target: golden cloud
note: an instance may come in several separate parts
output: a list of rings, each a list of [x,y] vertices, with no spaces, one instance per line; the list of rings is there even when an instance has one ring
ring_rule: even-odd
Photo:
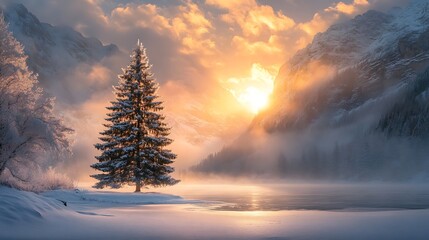
[[[127,4],[127,5],[120,7],[114,9],[111,14],[111,22],[120,30],[128,30],[134,28],[150,28],[154,30],[159,33],[165,32],[165,30],[170,28],[170,25],[168,19],[161,15],[159,9],[156,5],[150,4],[134,5],[136,4]]]
[[[321,12],[315,13],[311,21],[304,23],[299,24],[298,28],[308,34],[308,43],[316,33],[325,31],[328,27],[340,19],[343,15],[350,16],[362,13],[369,9],[370,3],[366,0],[354,0],[351,4],[347,4],[343,2],[339,2],[325,9]]]
[[[212,55],[216,47],[216,43],[210,39],[210,32],[213,28],[211,22],[206,18],[204,14],[199,8],[197,4],[190,2],[186,2],[184,6],[179,6],[179,14],[172,19],[171,30],[182,43],[182,47],[181,52],[187,54],[195,54],[195,53],[207,55]]]
[[[117,7],[111,12],[111,20],[117,28],[125,30],[143,28],[151,29],[162,35],[167,35],[181,44],[180,52],[187,54],[212,54],[216,46],[215,42],[208,36],[213,27],[211,23],[205,16],[203,12],[199,9],[198,5],[190,1],[186,1],[176,9],[176,15],[169,15],[163,12],[161,8],[153,4],[129,4]]]
[[[232,25],[235,24],[239,27],[242,33],[246,37],[259,37],[263,34],[272,34],[281,31],[285,31],[293,27],[296,23],[292,19],[286,16],[280,11],[274,11],[272,7],[267,5],[259,5],[255,0],[238,1],[233,4],[228,2],[234,2],[229,0],[225,5],[224,1],[214,0],[206,1],[206,3],[221,7],[227,6],[228,13],[222,15],[221,19],[227,23]]]
[[[296,24],[294,20],[285,15],[280,11],[274,10],[272,6],[261,4],[254,0],[241,0],[237,1],[215,0],[206,0],[205,4],[213,6],[222,9],[221,13],[218,16],[220,20],[217,25],[222,26],[226,25],[225,29],[217,29],[218,35],[223,37],[214,40],[224,43],[217,46],[223,45],[221,51],[223,63],[236,65],[235,69],[231,69],[234,73],[230,72],[229,74],[242,74],[250,69],[254,63],[258,62],[264,66],[270,68],[275,64],[279,64],[287,60],[288,54],[292,54],[292,51],[297,50],[291,47],[291,34],[293,35],[294,28]],[[221,79],[226,79],[230,77],[224,74]],[[241,72],[236,71],[241,68]]]
[[[249,41],[245,38],[240,36],[234,36],[232,39],[232,46],[237,50],[242,52],[246,52],[249,54],[263,56],[261,55],[281,54],[283,50],[280,46],[274,44],[274,42],[268,41],[267,42],[261,41]],[[274,39],[274,36],[273,38],[270,39]]]
[[[342,13],[350,15],[355,14],[364,10],[369,6],[369,4],[368,0],[354,0],[354,2],[350,4],[347,4],[343,2],[339,2],[335,5],[326,9],[325,10],[325,11],[329,11]]]
[[[237,0],[233,1],[229,0],[207,0],[204,2],[208,5],[211,5],[216,6],[220,8],[229,9],[234,9],[245,6],[253,6],[255,5],[255,1],[253,0]]]

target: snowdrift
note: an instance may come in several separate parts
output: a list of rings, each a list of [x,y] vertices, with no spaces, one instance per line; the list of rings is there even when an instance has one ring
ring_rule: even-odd
[[[7,224],[40,222],[45,219],[57,216],[76,216],[76,214],[86,214],[88,210],[94,210],[102,208],[130,206],[136,205],[159,204],[178,204],[194,203],[198,202],[186,200],[178,196],[158,193],[127,193],[105,192],[95,192],[83,190],[59,190],[49,191],[39,194],[17,190],[10,187],[0,186],[0,226]]]
[[[20,191],[9,187],[0,186],[0,224],[3,223],[30,222],[42,220],[46,215],[54,212],[63,211],[65,206],[59,201],[54,199],[45,197],[31,192]]]

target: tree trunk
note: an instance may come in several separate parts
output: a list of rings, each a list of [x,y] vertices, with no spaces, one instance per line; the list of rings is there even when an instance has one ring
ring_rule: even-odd
[[[142,182],[138,181],[136,183],[136,188],[135,192],[141,192],[141,183]]]
[[[15,147],[15,149],[11,152],[7,158],[4,158],[3,162],[0,162],[0,176],[3,173],[6,168],[7,163],[13,158],[15,157],[18,151],[22,147],[30,141],[32,140],[32,137],[30,137]],[[3,151],[1,148],[0,150]]]
[[[5,162],[0,162],[0,177],[4,171],[6,167],[6,160],[3,161]]]

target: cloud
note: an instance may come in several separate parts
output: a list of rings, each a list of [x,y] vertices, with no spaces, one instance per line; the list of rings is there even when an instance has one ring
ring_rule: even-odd
[[[172,23],[172,30],[176,35],[179,40],[181,40],[182,46],[181,52],[187,54],[197,54],[212,55],[216,48],[216,43],[212,40],[213,36],[210,34],[213,29],[212,23],[206,18],[204,14],[199,8],[197,4],[190,2],[186,2],[186,4],[178,7],[179,14],[173,18]]]
[[[399,6],[403,6],[408,4],[410,0],[353,0],[350,4],[342,1],[334,3],[329,7],[322,10],[314,14],[313,19],[307,22],[300,25],[305,31],[311,35],[313,35],[318,32],[324,31],[328,27],[333,24],[344,19],[351,18],[359,14],[362,14],[370,9],[374,9],[382,11],[389,11],[393,7]]]
[[[276,11],[270,6],[257,4],[256,1],[246,1],[238,6],[235,6],[240,3],[236,2],[233,7],[229,8],[227,13],[221,15],[222,20],[230,24],[236,24],[240,29],[244,37],[253,37],[260,38],[262,35],[275,33],[281,31],[285,31],[289,29],[294,26],[295,22],[290,18],[286,16],[280,11]]]
[[[180,52],[184,54],[212,54],[215,49],[215,42],[211,40],[209,35],[213,27],[211,23],[197,5],[191,1],[187,1],[177,7],[174,14],[169,15],[159,7],[153,4],[138,4],[132,3],[117,7],[112,11],[110,21],[119,29],[123,31],[129,31],[133,29],[151,29],[162,35],[166,35],[180,43]]]
[[[335,5],[332,6],[327,9],[324,10],[330,12],[328,11],[338,12],[350,15],[358,12],[362,12],[362,10],[366,10],[366,9],[369,5],[369,4],[368,0],[354,0],[354,2],[350,4],[347,4],[343,2],[339,2]]]
[[[221,34],[229,39],[230,44],[225,47],[223,51],[230,51],[232,56],[236,56],[233,61],[237,62],[237,58],[246,58],[250,61],[245,62],[246,70],[250,69],[253,63],[258,62],[266,66],[273,64],[272,60],[279,62],[284,61],[285,45],[287,45],[287,32],[295,26],[295,22],[290,18],[286,16],[280,11],[274,10],[271,6],[260,4],[253,0],[234,1],[208,0],[205,3],[210,6],[218,7],[222,10],[218,17],[222,20],[218,25],[226,24]]]
[[[255,6],[255,1],[253,0],[238,0],[234,1],[226,0],[206,0],[205,3],[209,5],[217,6],[217,7],[230,10],[232,9],[236,9],[244,6],[245,7],[250,7]]]
[[[88,76],[88,80],[90,84],[94,84],[99,86],[103,86],[110,85],[110,78],[112,74],[111,70],[104,66],[99,63],[94,65],[93,65],[87,76]]]
[[[234,36],[232,39],[232,46],[236,49],[243,52],[247,52],[252,55],[259,54],[263,55],[268,54],[282,54],[282,48],[273,44],[270,40],[266,42],[264,41],[249,41],[245,38],[240,36]]]
[[[156,5],[152,4],[144,4],[140,5],[132,4],[128,4],[124,6],[115,8],[111,13],[111,16],[109,20],[112,24],[115,24],[117,29],[121,31],[127,31],[138,28],[150,28],[154,30],[159,33],[165,32],[165,30],[170,28],[169,20],[160,14],[159,9]]]
[[[315,34],[325,31],[328,27],[337,22],[343,19],[347,19],[355,16],[355,15],[363,13],[371,8],[371,3],[367,0],[354,0],[353,2],[348,4],[343,2],[334,3],[329,7],[322,10],[314,14],[313,18],[310,21],[298,24],[298,28],[305,32],[308,35],[299,41],[309,42]]]

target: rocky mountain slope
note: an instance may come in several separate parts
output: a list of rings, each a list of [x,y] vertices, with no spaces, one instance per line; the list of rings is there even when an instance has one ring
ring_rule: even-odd
[[[276,174],[285,177],[311,178],[382,179],[397,179],[428,178],[429,154],[426,143],[429,135],[429,41],[429,2],[414,0],[406,9],[394,9],[388,13],[369,11],[351,20],[330,27],[326,32],[316,35],[312,43],[298,53],[282,67],[277,78],[270,108],[258,115],[254,120],[249,131],[237,140],[234,145],[204,160],[195,170],[206,172],[236,173]],[[255,138],[265,138],[256,143]]]
[[[98,39],[85,37],[80,33],[67,26],[54,26],[39,21],[38,18],[28,11],[24,5],[14,3],[11,1],[6,1],[0,4],[0,9],[9,25],[9,29],[17,40],[23,44],[25,52],[29,57],[28,63],[30,68],[39,75],[39,80],[42,86],[50,92],[51,94],[66,99],[59,99],[66,101],[74,101],[72,93],[67,89],[73,84],[73,80],[67,78],[79,65],[92,65],[101,61],[102,59],[107,58],[119,53],[118,47],[112,44],[108,45],[103,45]]]
[[[415,80],[417,75],[425,71],[428,65],[429,53],[429,45],[426,40],[429,33],[429,16],[428,3],[423,1],[415,1],[409,8],[402,10],[396,10],[389,14],[374,11],[370,11],[347,22],[332,26],[324,33],[318,34],[310,45],[296,54],[281,70],[277,80],[273,101],[273,107],[267,112],[263,113],[255,120],[254,125],[263,125],[266,129],[278,130],[307,125],[324,116],[336,121],[346,118],[346,114],[374,101],[397,94],[399,90]],[[322,81],[306,76],[309,72],[318,72],[322,68],[332,71],[321,71],[329,77]],[[306,90],[298,87],[307,81],[310,86]],[[285,109],[290,103],[294,105],[295,112]]]

